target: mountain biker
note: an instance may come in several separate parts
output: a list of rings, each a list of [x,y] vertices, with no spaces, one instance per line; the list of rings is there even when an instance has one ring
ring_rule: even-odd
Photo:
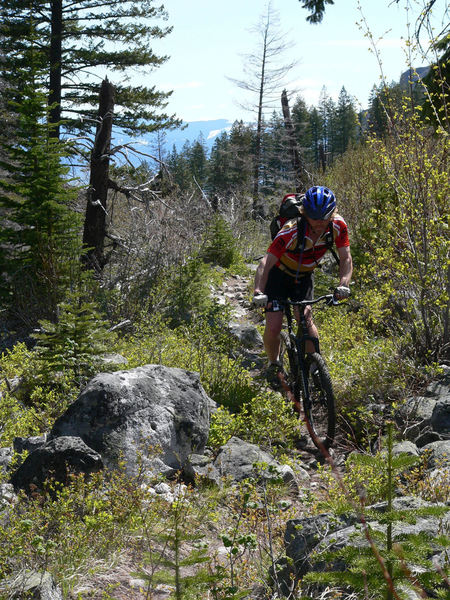
[[[255,278],[253,304],[265,307],[266,324],[263,338],[266,353],[269,362],[266,377],[274,388],[279,388],[278,372],[282,369],[279,359],[280,345],[280,333],[282,328],[284,301],[288,298],[297,301],[313,298],[313,272],[328,249],[326,243],[326,235],[331,231],[339,259],[339,284],[333,292],[336,299],[347,298],[350,294],[349,285],[353,270],[347,226],[343,218],[336,213],[336,200],[332,191],[324,186],[313,186],[304,194],[301,219],[288,221],[279,232],[268,248],[257,269]],[[309,335],[318,338],[318,331],[313,321],[311,307],[307,306],[305,313]],[[312,341],[307,341],[307,352],[314,352],[314,347]],[[305,235],[302,241],[298,231],[301,226]],[[297,236],[301,247],[297,248]],[[298,309],[295,313],[298,321]]]

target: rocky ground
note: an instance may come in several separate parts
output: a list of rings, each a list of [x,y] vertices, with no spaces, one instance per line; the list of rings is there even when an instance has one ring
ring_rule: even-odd
[[[403,432],[403,441],[396,446],[395,452],[404,452],[418,456],[425,452],[429,453],[429,477],[444,478],[448,475],[450,448],[450,373],[447,369],[445,377],[429,386],[422,396],[410,398],[398,413],[399,430]],[[273,462],[287,485],[283,495],[277,499],[279,509],[273,523],[283,540],[283,529],[295,528],[295,522],[307,531],[319,525],[307,515],[313,499],[317,500],[325,493],[326,485],[318,473],[318,467],[327,461],[311,442],[300,420],[297,448],[289,449],[293,468]],[[112,558],[109,564],[100,565],[75,586],[73,595],[98,600],[111,597],[117,600],[143,600],[149,598],[164,600],[169,597],[171,588],[161,585],[150,591],[145,582],[136,572],[139,559],[134,546]],[[234,276],[226,279],[220,289],[214,292],[217,301],[223,305],[230,304],[232,308],[231,330],[242,343],[242,361],[251,366],[251,373],[259,381],[265,363],[259,325],[263,324],[263,312],[251,310],[251,283],[248,277]],[[246,476],[255,461],[271,462],[272,458],[256,447],[233,437],[215,457],[208,456],[207,450],[192,457],[189,463],[193,473],[200,473],[217,482],[224,473],[238,482]],[[186,379],[178,369],[176,375],[163,372],[164,367],[153,367],[144,372],[146,376],[152,378],[154,388],[148,395],[160,394],[162,406],[169,397],[177,411],[177,399],[171,388],[195,395],[199,387],[190,374]],[[227,549],[223,546],[221,535],[227,523],[233,523],[232,495],[220,501],[218,521],[205,528],[207,545],[211,554],[226,562]],[[54,439],[52,448],[45,446],[46,451],[55,452],[54,445],[70,443],[63,451],[85,452],[66,436],[77,435],[77,417],[82,428],[86,427],[86,412],[78,414],[73,411],[55,424],[53,434],[61,436]],[[345,472],[345,460],[351,449],[345,441],[345,436],[339,434],[335,448],[329,453],[337,474]],[[161,500],[160,506],[169,505],[181,488],[168,481],[153,487],[152,493]],[[314,547],[313,539],[304,537],[289,544],[295,561],[295,552],[311,552]],[[88,411],[92,408],[96,385],[90,385],[78,404],[84,404]],[[122,385],[130,391],[137,376],[134,370],[121,374]],[[266,599],[270,597],[266,588],[256,585],[247,598]],[[102,404],[104,416],[96,413],[96,426],[103,417],[106,425],[112,408]],[[52,588],[48,595],[35,596],[55,600],[62,598],[59,591]],[[9,449],[0,449],[0,464],[7,464]],[[46,440],[22,440],[25,446],[35,443],[37,449]],[[115,378],[111,375],[108,381],[102,379],[98,384],[102,390]],[[89,451],[94,465],[101,458],[96,452]],[[199,429],[196,438],[207,440],[207,432]],[[179,447],[174,454],[184,452],[189,454],[189,448]],[[0,494],[4,499],[12,490],[4,488]],[[330,526],[320,518],[320,526],[328,530]],[[94,427],[91,447],[96,447]],[[150,414],[150,426],[156,417]],[[119,408],[124,401],[121,391]],[[137,425],[144,426],[141,416]],[[112,589],[110,597],[103,594]],[[144,408],[138,405],[142,416]],[[168,458],[163,467],[168,468]],[[159,428],[165,431],[169,425]],[[106,455],[99,449],[103,459]],[[351,526],[345,522],[341,527]],[[33,455],[38,461],[38,452]],[[33,464],[32,472],[38,468]],[[142,382],[137,387],[142,390]],[[298,559],[304,561],[304,555]]]

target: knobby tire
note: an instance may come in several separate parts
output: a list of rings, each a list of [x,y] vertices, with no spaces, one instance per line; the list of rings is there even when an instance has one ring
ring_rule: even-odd
[[[327,449],[331,447],[334,440],[336,421],[335,402],[331,379],[328,369],[322,356],[317,353],[307,355],[305,364],[306,368],[306,379],[305,383],[308,387],[310,400],[308,405],[303,397],[303,404],[305,417],[309,423],[308,429],[313,442],[318,448],[324,447]]]
[[[299,368],[297,354],[296,350],[293,346],[289,335],[286,331],[282,331],[280,335],[281,339],[280,348],[280,361],[282,365],[285,378],[283,387],[285,387],[289,397],[292,401],[297,414],[300,414],[301,410],[300,402],[301,398],[301,384],[299,374]]]

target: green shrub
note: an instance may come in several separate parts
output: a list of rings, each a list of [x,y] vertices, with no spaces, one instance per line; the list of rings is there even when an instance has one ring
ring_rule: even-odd
[[[235,236],[230,226],[222,215],[216,213],[212,218],[204,237],[199,256],[204,261],[210,263],[226,268],[228,268],[239,259],[239,253],[237,248]]]
[[[32,335],[37,341],[35,349],[35,359],[38,369],[36,375],[37,381],[47,384],[63,377],[70,376],[78,387],[97,371],[101,362],[101,356],[106,350],[109,336],[106,323],[102,319],[97,310],[96,304],[82,299],[79,292],[69,294],[66,300],[58,305],[58,316],[56,322],[45,320],[40,321],[41,331]]]
[[[230,356],[236,342],[229,332],[224,320],[223,307],[216,307],[220,310],[213,309],[207,314],[195,319],[190,323],[171,329],[162,316],[153,316],[140,324],[134,335],[118,341],[115,349],[128,359],[128,367],[132,368],[146,364],[162,364],[168,367],[176,367],[199,373],[201,382],[209,396],[219,404],[238,411],[242,404],[254,397],[257,387],[246,369],[242,367],[239,360]]]
[[[284,453],[285,449],[293,446],[294,442],[298,437],[300,424],[289,402],[280,394],[272,392],[259,392],[250,401],[243,404],[239,412],[234,414],[226,408],[220,406],[218,411],[212,415],[208,444],[215,449],[223,445],[233,436],[237,436],[250,443],[256,444],[276,454]]]

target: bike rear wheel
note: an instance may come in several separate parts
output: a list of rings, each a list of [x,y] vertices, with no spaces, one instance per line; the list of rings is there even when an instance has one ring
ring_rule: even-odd
[[[297,353],[296,349],[293,345],[288,333],[286,331],[282,331],[280,335],[281,340],[280,345],[280,359],[283,369],[286,386],[291,394],[291,399],[293,403],[295,412],[300,415],[300,405],[301,387],[299,375],[299,369]]]
[[[328,369],[322,356],[319,353],[307,354],[305,366],[306,368],[306,379],[305,384],[308,390],[309,402],[304,393],[303,402],[304,410],[310,435],[313,442],[319,449],[323,446],[329,449],[333,444],[335,432],[336,420],[335,402],[331,379]]]

